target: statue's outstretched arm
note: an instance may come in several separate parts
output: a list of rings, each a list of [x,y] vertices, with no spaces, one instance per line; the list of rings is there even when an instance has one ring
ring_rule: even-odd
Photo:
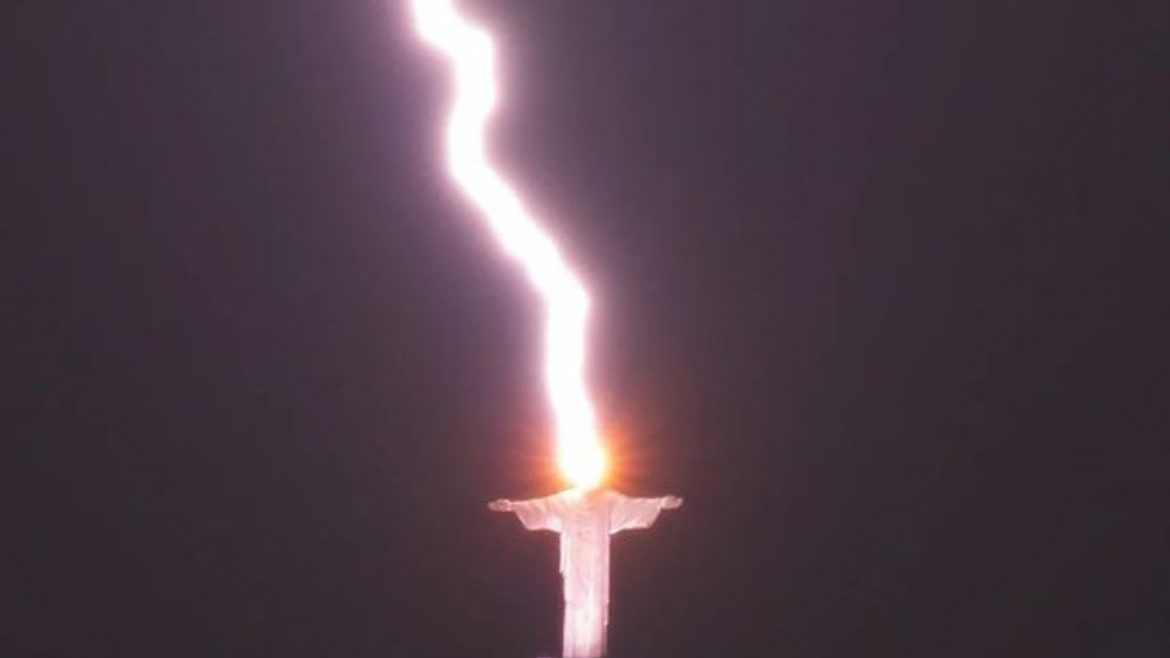
[[[560,531],[560,524],[556,497],[550,496],[546,497],[522,501],[515,501],[507,499],[498,499],[488,503],[488,509],[494,512],[514,512],[525,527],[530,530],[545,530]]]
[[[513,512],[513,501],[502,498],[489,502],[487,506],[490,511],[497,512]]]
[[[618,493],[611,511],[610,532],[615,533],[623,530],[645,528],[650,527],[656,520],[660,512],[665,509],[675,509],[681,507],[684,499],[676,496],[650,497],[628,497]]]

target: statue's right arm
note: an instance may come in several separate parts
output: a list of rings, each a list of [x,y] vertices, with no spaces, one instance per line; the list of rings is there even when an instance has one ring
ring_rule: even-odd
[[[498,499],[488,504],[489,510],[496,512],[510,512],[515,513],[523,525],[530,530],[546,530],[559,531],[560,523],[556,511],[556,499],[552,496],[520,501],[515,501],[507,499]]]
[[[503,498],[489,502],[487,506],[490,511],[497,512],[513,512],[513,501]]]

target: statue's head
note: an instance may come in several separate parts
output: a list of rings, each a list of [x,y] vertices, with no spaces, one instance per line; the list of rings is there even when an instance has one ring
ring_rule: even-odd
[[[607,490],[604,487],[599,486],[590,488],[574,487],[564,492],[577,501],[589,504],[601,502],[604,498]]]
[[[602,487],[608,468],[608,461],[604,450],[598,441],[582,441],[564,442],[558,448],[558,465],[562,475],[573,488],[585,491]]]

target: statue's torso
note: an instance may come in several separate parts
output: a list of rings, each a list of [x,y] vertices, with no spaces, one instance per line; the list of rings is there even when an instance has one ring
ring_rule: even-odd
[[[607,490],[595,496],[583,496],[575,499],[566,497],[560,510],[561,528],[560,538],[561,560],[561,569],[565,585],[564,592],[566,601],[596,601],[603,604],[608,600],[610,538],[610,522],[611,494]]]

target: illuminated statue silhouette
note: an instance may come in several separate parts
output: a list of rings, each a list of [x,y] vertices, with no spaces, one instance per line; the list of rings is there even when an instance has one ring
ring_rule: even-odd
[[[564,582],[564,621],[563,658],[599,658],[605,655],[606,632],[609,597],[610,535],[626,529],[647,528],[655,522],[661,510],[679,508],[683,499],[673,496],[650,498],[629,497],[612,490],[598,488],[589,490],[571,489],[546,497],[523,501],[495,500],[487,506],[493,511],[515,513],[528,530],[549,530],[560,534],[560,569]]]

